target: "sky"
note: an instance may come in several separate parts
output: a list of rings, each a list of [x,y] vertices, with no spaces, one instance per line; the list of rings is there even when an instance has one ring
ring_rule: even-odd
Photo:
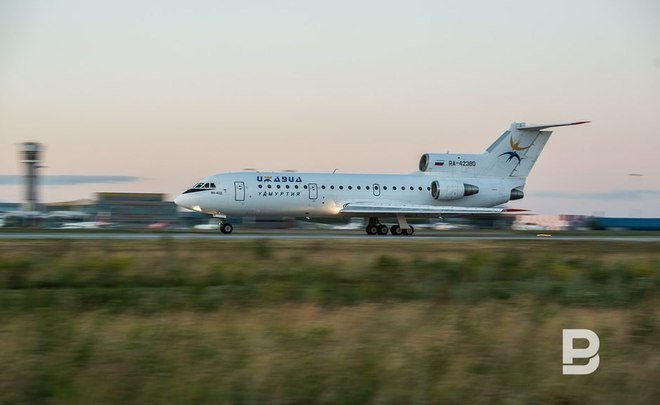
[[[427,152],[480,153],[514,121],[534,123],[591,120],[589,125],[556,129],[527,181],[526,197],[509,205],[542,214],[578,214],[660,216],[660,2],[656,1],[360,1],[126,1],[0,0],[0,201],[20,201],[18,142],[34,141],[46,144],[42,201],[62,201],[93,197],[95,191],[163,192],[172,197],[207,174],[247,169],[325,172],[407,173],[416,171],[420,155]]]

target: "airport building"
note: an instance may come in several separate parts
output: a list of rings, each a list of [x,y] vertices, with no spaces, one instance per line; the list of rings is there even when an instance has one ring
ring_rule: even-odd
[[[594,217],[592,220],[592,228],[599,230],[622,230],[645,231],[660,231],[660,218],[636,218],[614,217]]]
[[[590,218],[592,217],[581,215],[533,215],[525,214],[515,216],[515,219],[511,225],[511,229],[516,230],[554,230],[552,231],[586,229],[590,227]]]
[[[95,206],[96,214],[98,219],[110,222],[120,223],[127,226],[144,227],[154,224],[169,224],[177,221],[177,207],[173,202],[165,200],[165,195],[161,193],[132,193],[102,192],[96,194],[96,202]]]

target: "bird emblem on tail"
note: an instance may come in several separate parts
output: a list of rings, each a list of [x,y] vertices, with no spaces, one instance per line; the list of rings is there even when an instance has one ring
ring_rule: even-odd
[[[515,158],[516,159],[518,160],[518,163],[520,163],[521,159],[517,152],[515,151],[509,151],[511,152],[506,152],[499,155],[498,157],[506,155],[508,156],[507,161],[508,162]]]
[[[528,149],[531,147],[531,144],[525,147],[522,147],[519,145],[520,141],[516,141],[514,144],[513,137],[514,136],[510,136],[510,144],[511,148],[515,151],[520,151]]]
[[[510,136],[510,145],[513,150],[508,152],[505,152],[499,155],[498,157],[507,155],[508,157],[506,161],[508,162],[512,160],[513,159],[517,159],[518,163],[522,162],[521,161],[521,156],[516,152],[521,151],[523,151],[529,149],[532,145],[532,144],[525,146],[524,147],[520,146],[520,141],[518,141],[514,142],[513,137],[514,136]]]

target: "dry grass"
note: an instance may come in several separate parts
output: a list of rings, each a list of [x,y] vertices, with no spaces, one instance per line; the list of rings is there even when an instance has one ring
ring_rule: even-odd
[[[61,402],[313,402],[459,402],[469,397],[472,402],[653,403],[659,396],[656,380],[660,372],[657,332],[639,337],[635,315],[648,312],[658,320],[658,307],[629,310],[565,308],[522,300],[507,302],[487,302],[473,306],[424,303],[372,304],[325,309],[312,305],[290,305],[242,310],[226,309],[211,313],[173,312],[147,317],[131,314],[112,315],[93,311],[76,317],[64,314],[24,314],[4,322],[1,328],[0,360],[3,365],[0,375],[0,389],[6,402],[38,402],[49,399]],[[575,377],[561,376],[561,329],[576,326],[594,329],[601,337],[601,367],[594,375]]]
[[[660,373],[660,267],[656,244],[599,244],[540,242],[419,243],[322,241],[178,242],[165,239],[157,242],[43,241],[11,241],[0,245],[0,401],[7,403],[143,403],[147,402],[270,403],[453,403],[460,402],[493,403],[659,403],[660,393],[656,381]],[[561,376],[561,331],[565,328],[588,328],[597,332],[601,340],[601,367],[590,376]]]

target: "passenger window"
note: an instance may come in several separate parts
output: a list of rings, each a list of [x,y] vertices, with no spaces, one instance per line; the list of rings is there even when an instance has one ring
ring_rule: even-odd
[[[291,187],[287,184],[286,186],[285,184],[285,188],[288,189]]]
[[[300,187],[297,185],[295,185],[295,189],[298,189]]]
[[[357,186],[357,190],[361,190],[361,186]]]
[[[398,189],[396,188],[398,187],[394,186],[391,188],[396,191]]]
[[[383,190],[387,190],[387,186],[383,186]]]
[[[327,187],[324,185],[322,185],[321,188],[324,189]]]
[[[348,186],[348,189],[351,190],[352,190],[352,186]]]
[[[330,188],[334,190],[335,186],[333,185],[331,185]]]
[[[340,185],[339,188],[341,190],[343,190],[343,186]]]
[[[368,190],[370,189],[370,186],[366,186],[365,189]]]
[[[420,192],[421,191],[423,190],[421,186],[418,188]]]

